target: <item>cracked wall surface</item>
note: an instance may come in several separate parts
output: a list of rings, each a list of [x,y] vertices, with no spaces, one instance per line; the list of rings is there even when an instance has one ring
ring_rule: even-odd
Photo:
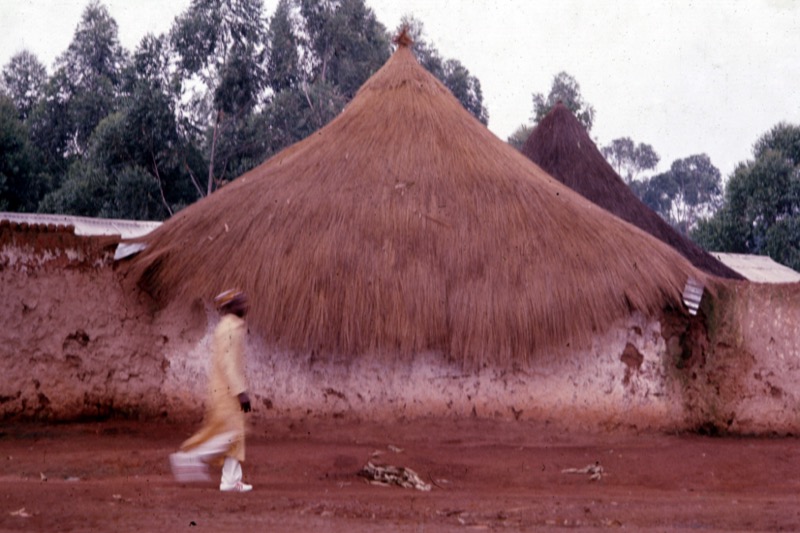
[[[527,368],[463,370],[434,352],[395,358],[377,354],[356,359],[344,356],[282,353],[251,332],[247,345],[248,376],[256,417],[278,416],[360,417],[366,419],[431,416],[536,419],[583,427],[682,430],[759,434],[800,432],[800,299],[800,284],[777,288],[738,282],[722,292],[712,307],[704,306],[708,319],[688,320],[679,313],[655,318],[635,314],[595,337],[591,345],[537,356]],[[109,416],[154,417],[195,420],[202,417],[210,336],[218,317],[200,301],[186,307],[156,308],[148,296],[126,286],[112,260],[116,240],[75,236],[68,228],[5,227],[0,227],[0,281],[2,288],[0,359],[0,417],[69,420]]]
[[[155,405],[161,394],[165,360],[159,350],[154,350],[153,322],[146,298],[123,291],[112,264],[115,239],[77,237],[69,228],[20,226],[13,228],[7,224],[0,228],[0,280],[2,295],[0,318],[3,328],[0,350],[0,417],[20,417],[46,419],[72,419],[120,414],[150,416],[156,414]]]

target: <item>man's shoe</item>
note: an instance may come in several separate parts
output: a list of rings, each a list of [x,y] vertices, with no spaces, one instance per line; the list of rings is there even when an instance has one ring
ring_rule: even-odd
[[[252,485],[244,483],[240,481],[230,485],[222,483],[220,485],[220,490],[224,492],[247,492],[252,490]]]

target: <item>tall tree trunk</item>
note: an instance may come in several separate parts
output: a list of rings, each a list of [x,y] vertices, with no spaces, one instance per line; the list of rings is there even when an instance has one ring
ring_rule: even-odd
[[[162,180],[161,180],[159,171],[156,159],[153,153],[151,151],[151,157],[153,165],[153,169],[155,174],[156,179],[158,183],[162,203],[165,208],[171,217],[174,213],[166,200],[163,188]]]
[[[206,194],[207,196],[211,194],[213,190],[214,176],[214,171],[215,155],[218,137],[220,132],[220,124],[222,115],[222,111],[218,111],[214,127],[210,157],[208,176],[207,190]]]

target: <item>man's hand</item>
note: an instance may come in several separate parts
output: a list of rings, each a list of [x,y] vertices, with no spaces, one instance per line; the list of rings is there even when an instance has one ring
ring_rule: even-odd
[[[245,391],[237,395],[241,408],[243,412],[247,413],[251,411],[251,405],[249,397]]]

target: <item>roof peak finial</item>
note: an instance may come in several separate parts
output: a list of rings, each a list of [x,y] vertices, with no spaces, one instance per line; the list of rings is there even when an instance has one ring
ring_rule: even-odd
[[[400,47],[410,47],[414,42],[410,34],[410,28],[408,24],[404,23],[400,29],[399,33],[392,39],[392,42]]]

